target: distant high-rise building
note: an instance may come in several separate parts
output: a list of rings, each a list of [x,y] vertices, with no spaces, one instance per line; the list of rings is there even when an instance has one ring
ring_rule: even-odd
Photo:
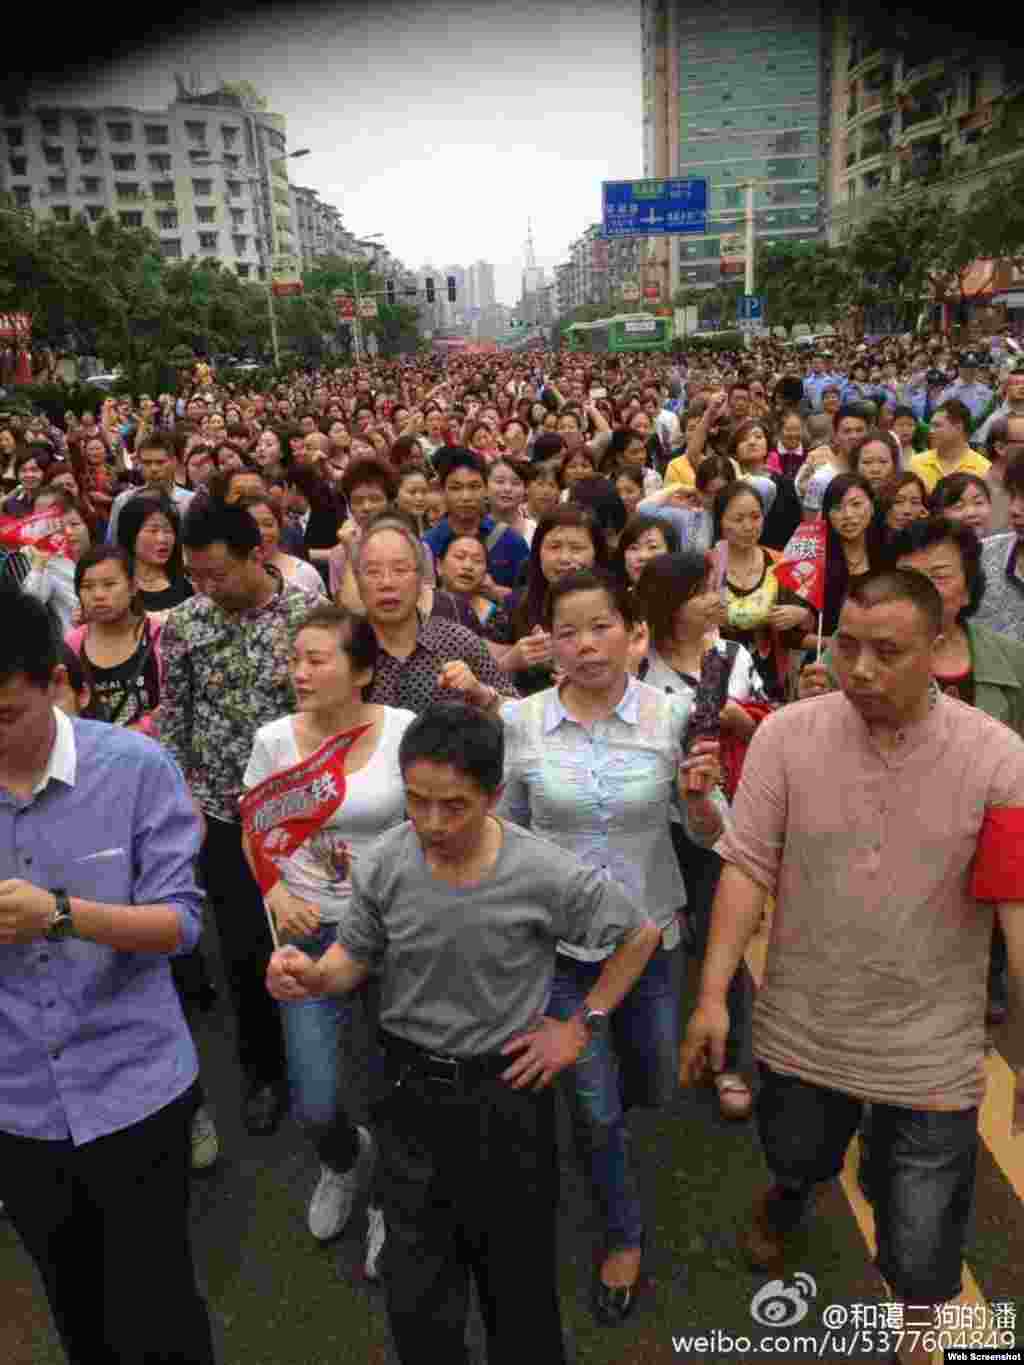
[[[653,239],[646,274],[671,292],[684,285],[710,286],[744,271],[745,182],[754,180],[755,236],[762,240],[809,240],[819,237],[823,228],[826,190],[825,158],[830,92],[830,40],[820,0],[687,0],[643,0],[643,170],[645,177],[706,177],[709,189],[708,232],[700,237],[681,236]]]

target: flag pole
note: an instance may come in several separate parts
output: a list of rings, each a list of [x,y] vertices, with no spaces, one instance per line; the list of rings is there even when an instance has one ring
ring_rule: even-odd
[[[823,638],[823,626],[825,602],[827,590],[827,551],[828,537],[826,528],[823,546],[822,567],[821,608],[819,612],[817,639],[817,652],[816,661],[819,665],[821,661]],[[819,513],[819,520],[823,520],[821,513]]]

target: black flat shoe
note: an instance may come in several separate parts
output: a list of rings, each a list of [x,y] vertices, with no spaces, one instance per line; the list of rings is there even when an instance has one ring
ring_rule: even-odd
[[[595,1286],[593,1309],[595,1318],[601,1325],[616,1326],[625,1322],[632,1312],[636,1303],[639,1280],[630,1286],[620,1287],[607,1286],[598,1276]]]
[[[246,1131],[252,1136],[269,1136],[276,1132],[280,1124],[285,1108],[283,1097],[278,1088],[269,1084],[253,1088],[247,1095],[243,1110],[243,1118]]]

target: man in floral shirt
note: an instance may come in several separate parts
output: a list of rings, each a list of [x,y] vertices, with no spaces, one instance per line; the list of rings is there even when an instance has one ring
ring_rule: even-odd
[[[307,591],[285,584],[277,570],[264,563],[260,530],[247,510],[203,499],[188,509],[182,535],[187,571],[198,594],[168,614],[160,643],[165,670],[159,735],[183,771],[207,825],[199,864],[215,917],[237,1021],[239,1058],[246,1081],[245,1124],[251,1134],[275,1132],[285,1105],[285,1059],[279,1012],[264,986],[265,971],[273,948],[261,894],[244,857],[238,804],[256,730],[293,708],[288,668],[294,630],[318,600]]]

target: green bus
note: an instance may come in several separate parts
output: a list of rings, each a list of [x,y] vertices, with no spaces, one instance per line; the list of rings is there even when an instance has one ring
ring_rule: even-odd
[[[588,323],[573,323],[564,330],[568,350],[601,353],[615,352],[668,351],[673,338],[673,318],[639,314],[622,314]]]

